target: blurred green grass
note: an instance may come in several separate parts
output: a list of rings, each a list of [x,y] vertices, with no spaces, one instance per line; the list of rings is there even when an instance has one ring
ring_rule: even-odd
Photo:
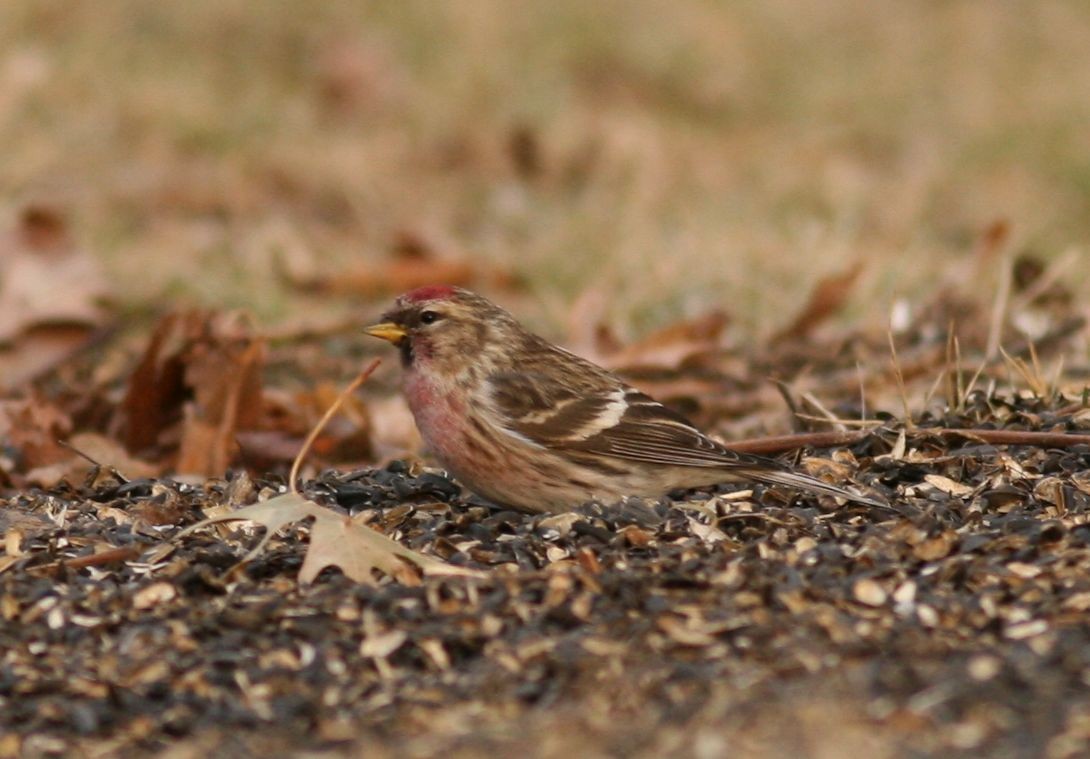
[[[786,0],[658,2],[322,2],[228,0],[173,3],[13,0],[0,5],[0,212],[7,223],[25,202],[59,203],[73,215],[79,237],[107,262],[126,300],[139,303],[171,299],[253,307],[265,319],[287,318],[301,309],[359,307],[360,303],[306,300],[285,289],[276,263],[286,250],[327,272],[358,262],[381,268],[402,229],[423,232],[445,252],[518,272],[547,307],[537,319],[556,330],[568,303],[590,286],[604,291],[610,316],[637,329],[713,305],[723,305],[754,336],[766,335],[787,320],[818,278],[863,257],[869,265],[848,318],[884,320],[892,297],[932,289],[949,263],[968,254],[975,234],[999,217],[1012,222],[1018,245],[1047,257],[1086,242],[1090,221],[1090,7],[1082,2],[919,2],[845,0],[803,5]],[[1087,294],[1085,275],[1077,271],[1076,292]]]

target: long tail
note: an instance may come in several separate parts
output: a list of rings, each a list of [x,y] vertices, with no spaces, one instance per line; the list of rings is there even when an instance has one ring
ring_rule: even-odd
[[[852,492],[824,482],[811,476],[787,470],[781,470],[759,469],[746,472],[747,477],[756,481],[766,484],[782,485],[810,492],[838,497],[857,503],[869,506],[886,509],[890,508],[888,504]]]

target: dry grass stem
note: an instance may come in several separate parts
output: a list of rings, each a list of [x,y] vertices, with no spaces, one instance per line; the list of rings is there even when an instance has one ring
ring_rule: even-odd
[[[952,322],[948,328],[945,352],[945,359],[946,367],[943,373],[947,381],[947,407],[959,412],[963,407],[964,395],[961,370],[960,344],[956,333],[955,326]]]
[[[289,476],[289,489],[292,494],[298,495],[297,480],[303,462],[317,437],[349,396],[362,386],[381,363],[381,359],[374,359],[352,382],[348,384],[326,411],[320,420],[310,431],[294,461]]]
[[[805,392],[802,397],[806,402],[820,413],[824,421],[831,424],[838,429],[842,430],[846,429],[843,421],[838,418],[835,414],[827,408],[810,392]]]
[[[1001,258],[999,270],[999,280],[993,305],[985,353],[985,359],[990,360],[996,357],[1002,338],[1003,328],[1007,321],[1007,311],[1010,300],[1013,275],[1013,257],[1008,253]]]
[[[798,417],[805,420],[835,425],[839,431],[845,431],[848,427],[862,428],[873,428],[882,426],[885,423],[876,419],[847,419],[834,417],[809,415],[801,412]]]
[[[907,392],[903,375],[894,340],[892,331],[887,331],[888,342],[891,354],[891,362],[902,404],[905,428],[911,431],[915,428],[911,413]]]

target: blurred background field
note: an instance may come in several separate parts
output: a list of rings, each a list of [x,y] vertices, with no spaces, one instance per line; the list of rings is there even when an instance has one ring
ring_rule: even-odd
[[[561,335],[569,304],[593,287],[608,318],[634,332],[715,306],[725,309],[748,338],[759,339],[782,327],[820,277],[865,263],[845,318],[886,324],[892,299],[931,289],[990,223],[1007,220],[1016,246],[1047,259],[1085,244],[1090,223],[1090,6],[1079,2],[737,2],[266,2],[223,0],[173,3],[12,0],[0,6],[0,219],[9,228],[25,204],[48,204],[70,217],[75,238],[106,264],[116,297],[133,307],[169,302],[252,308],[268,325],[303,314],[377,309],[397,283],[382,274],[395,260],[422,251],[483,291],[514,280],[531,293],[523,311],[544,330]],[[344,271],[360,278],[338,298],[316,297],[299,283],[320,283]],[[1077,294],[1086,294],[1084,268],[1065,274]]]

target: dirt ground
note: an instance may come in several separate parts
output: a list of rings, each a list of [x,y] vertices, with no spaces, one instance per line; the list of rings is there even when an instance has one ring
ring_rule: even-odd
[[[693,409],[710,427],[728,416],[718,394],[690,389],[729,380],[769,407],[732,417],[746,427],[796,421],[796,431],[738,441],[739,448],[788,452],[804,470],[888,501],[881,509],[788,492],[731,486],[654,501],[587,505],[570,514],[544,516],[501,511],[470,498],[440,472],[399,460],[380,468],[328,468],[306,480],[304,494],[450,566],[480,570],[474,577],[422,576],[408,566],[363,585],[330,568],[309,585],[296,580],[309,537],[302,524],[279,532],[250,563],[237,566],[261,533],[247,522],[212,525],[178,536],[183,526],[283,492],[286,462],[257,470],[235,465],[229,477],[130,476],[72,454],[33,473],[18,465],[34,450],[15,430],[7,473],[13,484],[0,515],[5,551],[0,564],[0,708],[4,755],[270,754],[375,755],[674,755],[821,756],[1080,755],[1088,747],[1090,578],[1090,416],[1084,395],[1042,384],[1038,392],[954,366],[946,336],[922,322],[901,340],[895,365],[882,341],[838,333],[851,350],[786,337],[759,362],[746,349],[710,348],[680,326],[633,351],[685,350],[680,365],[625,373],[679,393],[672,403]],[[833,388],[857,360],[884,370],[866,378],[872,404],[899,397],[908,368],[927,356],[939,362],[904,385],[905,398],[938,384],[959,393],[907,422],[876,404],[863,414],[857,387],[824,393],[824,413],[806,414],[806,393],[748,390],[738,360],[760,376],[773,360],[791,389],[791,367],[817,387]],[[281,413],[231,454],[239,461],[272,456],[289,426]],[[187,434],[214,440],[186,414],[146,451],[185,448]],[[222,346],[204,332],[173,360],[197,361]],[[329,457],[360,434],[346,421],[321,449]],[[42,398],[4,409],[42,416],[66,411]],[[1022,386],[1035,382],[1030,363],[1011,355],[1006,369]],[[1064,352],[1083,332],[1066,326],[1051,350]],[[126,378],[132,398],[147,358]],[[367,395],[379,409],[386,375]],[[46,488],[29,481],[52,474],[59,479]],[[183,403],[200,407],[199,386]]]

